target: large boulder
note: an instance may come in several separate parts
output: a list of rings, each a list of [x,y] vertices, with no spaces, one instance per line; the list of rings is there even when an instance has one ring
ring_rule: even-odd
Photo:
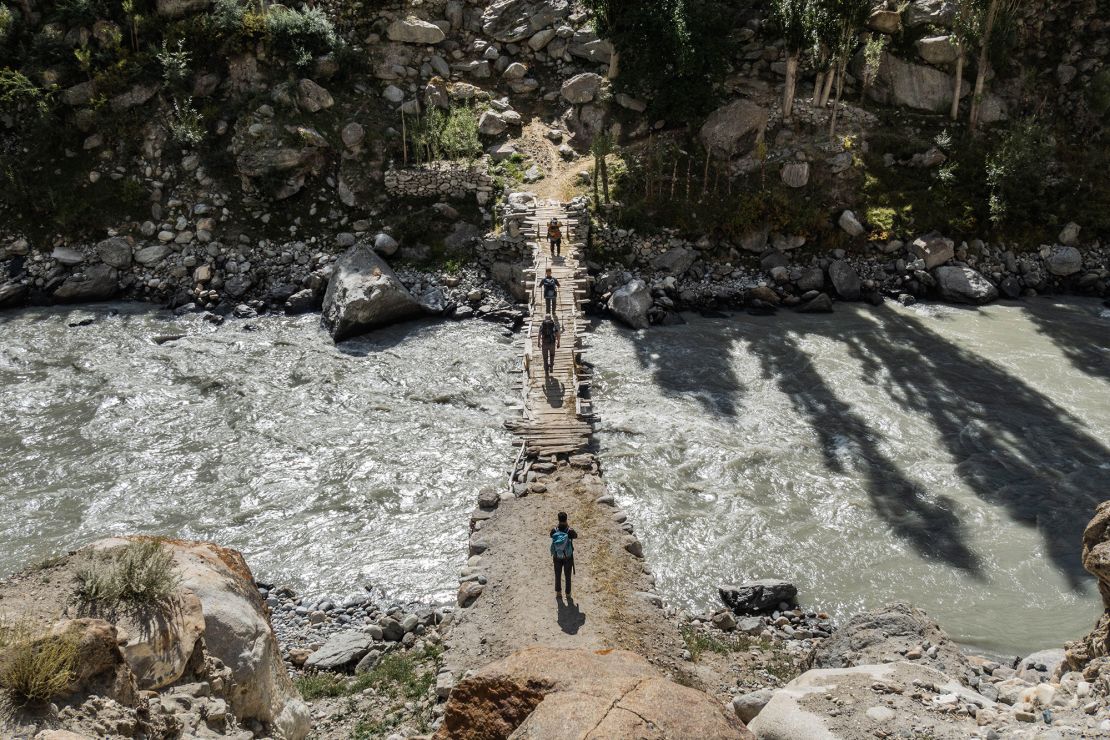
[[[172,252],[171,248],[164,244],[156,244],[139,249],[134,255],[134,261],[142,265],[147,266],[155,265],[159,263]]]
[[[710,114],[700,130],[700,140],[718,158],[728,159],[738,154],[746,153],[752,149],[757,141],[763,137],[769,118],[768,111],[755,103],[744,99],[740,99],[721,107]]]
[[[919,56],[925,61],[934,65],[946,65],[956,62],[958,55],[958,49],[951,36],[944,35],[921,38],[914,44]]]
[[[97,253],[102,262],[116,269],[125,269],[131,266],[133,251],[130,241],[123,237],[113,237],[99,242],[96,247]]]
[[[947,111],[951,104],[954,81],[950,75],[931,66],[910,63],[884,51],[876,79],[867,92],[875,101],[886,105],[903,106],[923,111],[940,112]],[[970,87],[965,81],[961,89],[961,98],[970,92]]]
[[[55,300],[62,302],[85,302],[109,300],[115,296],[118,290],[118,274],[116,269],[106,264],[98,264],[87,268],[67,278],[64,282],[54,293]]]
[[[389,25],[386,32],[389,40],[397,42],[429,45],[437,44],[445,39],[445,32],[439,26],[412,16],[399,18]]]
[[[775,692],[750,723],[751,731],[762,740],[836,740],[842,738],[891,737],[964,738],[980,736],[974,713],[925,711],[924,708],[972,705],[983,711],[982,717],[994,716],[998,707],[994,702],[963,686],[951,676],[926,666],[905,662],[894,662],[882,665],[871,664],[848,668],[811,670],[799,676]]]
[[[676,246],[657,256],[652,263],[655,269],[670,273],[679,276],[685,273],[693,264],[697,258],[697,252],[680,246]]]
[[[296,88],[296,101],[299,108],[307,112],[313,113],[330,108],[334,105],[334,99],[327,89],[310,79],[305,78],[298,81]]]
[[[336,261],[324,300],[322,320],[332,337],[337,341],[381,327],[416,317],[423,314],[419,302],[401,283],[387,264],[366,245],[355,245]]]
[[[304,738],[309,731],[310,713],[294,685],[282,661],[280,650],[249,568],[239,552],[210,543],[166,539],[163,544],[171,553],[182,593],[189,593],[199,600],[203,614],[203,639],[208,653],[220,660],[231,670],[234,686],[230,701],[232,712],[242,720],[257,720],[269,728],[272,736],[293,740]],[[116,538],[93,543],[92,549],[109,549],[125,544],[126,540]]]
[[[1072,246],[1056,246],[1050,249],[1045,259],[1046,269],[1052,274],[1058,276],[1068,276],[1079,272],[1082,268],[1082,255],[1078,249]]]
[[[807,658],[807,668],[839,668],[888,662],[899,659],[915,648],[921,649],[927,643],[936,648],[935,653],[926,649],[918,660],[934,669],[958,676],[967,668],[968,660],[942,629],[924,611],[903,603],[895,603],[882,608],[856,615],[813,650]]]
[[[943,266],[935,269],[933,273],[940,294],[943,299],[951,302],[975,305],[982,305],[997,299],[999,294],[997,288],[981,274],[969,267],[957,266]]]
[[[514,737],[519,738],[593,737],[602,738],[754,738],[738,718],[712,697],[697,690],[669,681],[642,657],[624,650],[592,650],[531,647],[486,666],[454,687],[446,707],[443,724],[435,736],[436,740],[471,740]]]
[[[855,268],[845,260],[841,259],[830,263],[828,270],[830,280],[838,295],[846,301],[854,301],[859,300],[861,293],[861,280]]]
[[[584,104],[593,101],[597,96],[604,82],[604,78],[594,73],[581,73],[567,80],[562,84],[560,92],[565,100],[573,104]]]
[[[568,0],[497,0],[486,7],[481,16],[482,31],[485,36],[504,43],[518,43],[533,37],[567,16],[571,10]],[[532,42],[532,48],[539,50],[546,42],[537,46],[536,42]]]
[[[919,237],[909,245],[908,250],[913,256],[923,260],[927,270],[931,270],[944,264],[953,258],[955,246],[953,240],[938,235],[932,234]]]
[[[648,312],[653,302],[651,292],[644,281],[637,278],[614,291],[608,302],[608,308],[619,320],[635,329],[645,329],[649,326]]]
[[[305,663],[305,667],[328,670],[341,670],[355,664],[370,651],[374,642],[373,638],[369,633],[350,630],[339,633],[329,638],[320,649],[311,654]]]
[[[762,579],[738,585],[718,585],[718,592],[721,599],[734,613],[744,615],[754,615],[776,610],[782,602],[791,605],[796,604],[797,588],[791,583],[776,579]]]

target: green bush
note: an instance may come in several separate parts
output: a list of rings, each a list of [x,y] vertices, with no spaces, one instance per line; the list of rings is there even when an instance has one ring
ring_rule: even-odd
[[[985,164],[986,179],[989,190],[989,208],[991,220],[997,224],[1004,224],[1014,217],[1029,221],[1036,220],[1043,209],[1043,202],[1046,186],[1047,165],[1054,150],[1047,129],[1035,119],[1027,119],[1013,124],[998,139],[994,148],[987,156]]]
[[[159,606],[166,603],[181,583],[174,569],[172,553],[156,540],[145,539],[132,542],[108,554],[98,562],[77,572],[73,597],[78,606],[89,611],[110,611],[120,606],[129,607]]]
[[[419,162],[428,162],[444,159],[461,159],[472,160],[483,152],[478,131],[478,115],[476,110],[468,106],[454,107],[447,112],[433,107],[428,114],[414,121],[408,131],[414,158]]]
[[[300,68],[309,66],[315,56],[335,51],[341,46],[341,42],[332,25],[322,10],[315,8],[299,11],[279,6],[266,13],[265,20],[265,27],[273,47],[278,56]]]

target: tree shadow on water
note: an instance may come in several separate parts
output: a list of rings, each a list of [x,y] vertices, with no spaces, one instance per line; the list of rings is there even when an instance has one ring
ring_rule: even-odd
[[[702,323],[693,322],[686,325],[667,327],[653,327],[645,332],[639,332],[631,339],[637,360],[642,368],[651,370],[654,381],[666,396],[674,398],[694,398],[708,412],[716,416],[735,417],[738,413],[738,402],[746,390],[736,373],[730,358],[730,351],[735,339],[737,328],[719,322],[705,323],[711,329],[702,332]]]
[[[750,349],[760,360],[764,377],[777,383],[781,391],[790,398],[796,411],[807,420],[819,439],[826,468],[833,473],[861,475],[876,513],[900,537],[906,540],[923,558],[940,560],[977,578],[982,578],[980,561],[966,543],[962,526],[955,514],[952,502],[943,497],[929,497],[920,485],[909,479],[894,461],[882,451],[878,435],[850,405],[842,401],[818,372],[796,338],[787,334],[760,335],[750,340]]]
[[[955,462],[957,473],[968,487],[985,502],[1003,507],[1014,521],[1037,528],[1051,563],[1065,576],[1073,590],[1082,590],[1091,581],[1082,567],[1080,549],[1081,535],[1097,504],[1104,498],[1105,468],[1110,462],[1110,450],[1085,430],[1083,422],[1019,378],[989,360],[948,341],[912,314],[883,312],[881,325],[872,331],[848,330],[836,323],[815,323],[800,330],[841,341],[852,355],[865,364],[864,382],[884,386],[889,396],[909,412],[926,417],[939,432],[941,443]]]
[[[1038,332],[1051,340],[1065,355],[1074,367],[1092,377],[1110,381],[1110,322],[1097,316],[1102,309],[1097,303],[1084,304],[1072,303],[1058,304],[1050,300],[1029,300],[1023,306],[1023,311],[1032,320]]]

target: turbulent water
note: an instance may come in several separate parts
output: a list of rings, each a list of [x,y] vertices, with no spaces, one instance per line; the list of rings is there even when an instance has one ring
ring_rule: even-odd
[[[1099,609],[1094,585],[1079,563],[1079,537],[1093,509],[1110,491],[1110,314],[1096,302],[1039,302],[972,310],[940,306],[844,308],[829,316],[728,317],[638,333],[599,323],[588,354],[599,370],[595,394],[603,420],[599,436],[608,481],[635,523],[667,600],[698,610],[715,603],[718,583],[775,575],[797,582],[804,602],[841,616],[901,598],[922,606],[959,640],[987,649],[1024,653],[1085,632]],[[259,575],[317,593],[345,594],[370,582],[397,599],[448,599],[465,555],[467,515],[481,486],[503,485],[514,451],[500,425],[508,412],[511,351],[495,327],[478,322],[406,325],[334,348],[313,317],[230,321],[222,327],[122,303],[92,310],[36,309],[0,315],[0,575],[110,533],[145,532],[212,540],[241,549]],[[187,334],[159,346],[155,336]]]
[[[484,323],[407,325],[335,347],[320,330],[318,316],[250,321],[230,321],[219,330],[196,317],[177,319],[166,313],[123,304],[91,310],[29,310],[0,316],[0,575],[108,534],[142,532],[212,540],[242,550],[260,578],[277,578],[314,593],[350,594],[369,582],[399,600],[449,598],[467,544],[467,516],[482,485],[504,484],[513,448],[502,428],[512,354],[495,327]],[[185,338],[158,346],[154,336],[187,333]],[[66,325],[96,317],[89,326]]]
[[[1026,653],[1087,632],[1099,611],[1097,589],[1080,564],[1080,535],[1097,502],[1110,497],[1110,313],[1095,301],[1040,302],[966,310],[946,306],[839,308],[832,316],[690,318],[690,324],[638,333],[600,324],[589,353],[599,372],[595,392],[603,421],[600,439],[608,483],[635,523],[663,592],[671,601],[698,609],[714,602],[716,584],[772,575],[797,582],[804,602],[832,610],[839,617],[895,600],[908,600],[924,608],[959,640],[989,650]]]

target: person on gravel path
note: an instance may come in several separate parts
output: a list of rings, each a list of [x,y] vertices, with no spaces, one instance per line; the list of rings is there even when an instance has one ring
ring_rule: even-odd
[[[551,530],[551,551],[554,565],[556,598],[561,598],[563,592],[560,581],[560,574],[565,575],[565,592],[568,600],[571,596],[572,574],[574,569],[573,550],[573,541],[578,536],[575,530],[568,525],[568,515],[564,512],[558,512],[558,525]]]

